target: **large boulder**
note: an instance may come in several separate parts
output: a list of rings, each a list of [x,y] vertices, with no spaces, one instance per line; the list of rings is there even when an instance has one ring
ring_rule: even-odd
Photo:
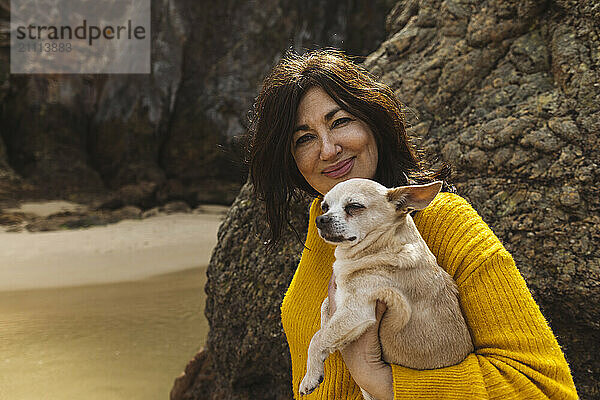
[[[454,181],[460,194],[468,198],[510,251],[565,352],[582,399],[600,397],[600,362],[591,350],[600,342],[600,254],[597,244],[600,237],[598,155],[600,139],[600,10],[592,1],[566,2],[488,0],[484,2],[449,0],[400,0],[387,18],[388,38],[365,62],[365,66],[393,88],[405,105],[410,129],[427,152],[455,165]],[[172,392],[172,399],[276,399],[291,398],[289,358],[279,321],[279,308],[286,287],[291,280],[301,249],[290,231],[283,245],[272,254],[267,254],[258,235],[266,229],[260,203],[253,197],[250,186],[244,187],[219,232],[219,240],[208,270],[206,315],[211,327],[206,347],[199,357],[203,366],[195,369],[193,361]],[[305,228],[308,199],[297,203],[294,224]]]

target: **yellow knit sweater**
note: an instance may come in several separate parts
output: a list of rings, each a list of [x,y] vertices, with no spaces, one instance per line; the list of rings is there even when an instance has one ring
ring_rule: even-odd
[[[511,256],[473,208],[461,197],[448,193],[440,193],[426,210],[418,212],[413,220],[438,262],[455,280],[459,289],[460,303],[474,341],[475,351],[458,365],[432,370],[415,370],[392,364],[394,399],[536,399],[540,398],[567,399],[577,398],[576,390],[565,358],[554,336],[530,293]],[[299,398],[298,391],[299,384],[305,373],[308,347],[311,338],[320,326],[320,306],[327,294],[328,282],[331,276],[335,247],[324,242],[317,233],[315,218],[321,214],[319,198],[311,205],[309,226],[305,250],[282,304],[282,322],[289,345],[292,363],[292,385],[295,398]],[[362,399],[360,389],[352,379],[339,352],[335,352],[326,359],[324,381],[315,392],[302,398],[311,399]]]

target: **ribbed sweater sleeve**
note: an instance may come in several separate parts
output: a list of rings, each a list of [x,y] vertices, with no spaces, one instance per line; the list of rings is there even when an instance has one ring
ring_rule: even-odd
[[[437,196],[429,207],[416,215],[415,223],[439,263],[454,279],[458,285],[460,303],[474,342],[475,351],[458,365],[434,370],[419,371],[393,365],[394,399],[436,398],[513,399],[576,399],[577,395],[570,371],[563,354],[555,338],[516,267],[513,259],[494,234],[472,207],[463,199],[456,195],[444,193]]]
[[[475,351],[459,364],[450,367],[423,371],[392,365],[395,399],[446,399],[468,398],[529,399],[542,398],[571,399],[577,396],[569,368],[554,336],[531,295],[512,258],[497,238],[472,207],[462,198],[454,194],[440,193],[427,209],[416,214],[415,224],[439,263],[457,282],[461,306],[474,341]],[[298,399],[298,386],[306,370],[306,357],[310,340],[320,326],[320,306],[327,293],[327,285],[331,274],[334,247],[325,243],[318,235],[314,221],[320,213],[320,202],[317,198],[311,206],[309,226],[305,251],[282,303],[282,321],[290,349],[292,361],[292,381],[294,396]],[[325,379],[318,389],[306,398],[311,399],[361,399],[360,390],[351,377],[340,354],[336,352],[328,357],[325,364]]]

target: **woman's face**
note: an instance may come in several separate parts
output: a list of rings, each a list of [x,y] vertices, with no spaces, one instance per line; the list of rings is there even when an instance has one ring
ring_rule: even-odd
[[[375,176],[378,160],[377,145],[372,131],[366,123],[344,110],[320,87],[312,87],[303,96],[298,107],[297,118],[292,140],[292,154],[299,170],[309,184],[320,193],[324,195],[337,183],[353,178],[364,178],[371,179]]]

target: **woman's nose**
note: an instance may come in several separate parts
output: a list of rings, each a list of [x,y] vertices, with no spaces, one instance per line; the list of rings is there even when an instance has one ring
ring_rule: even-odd
[[[341,145],[335,141],[331,134],[326,134],[322,136],[320,155],[321,160],[328,161],[336,158],[337,154],[341,153],[342,149]]]

